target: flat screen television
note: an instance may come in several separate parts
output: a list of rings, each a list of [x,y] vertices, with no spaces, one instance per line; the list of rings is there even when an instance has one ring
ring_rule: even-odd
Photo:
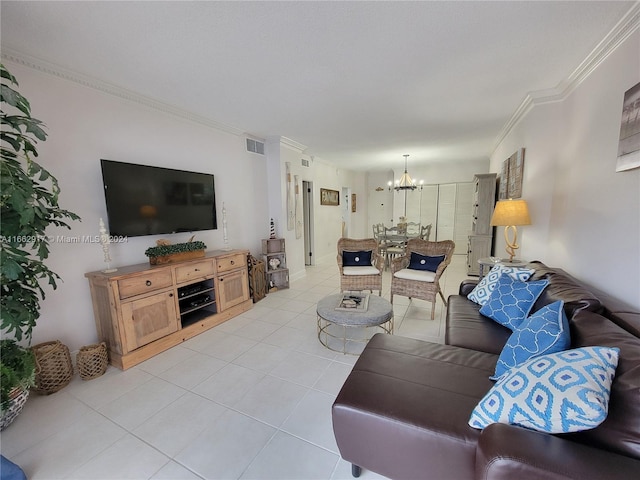
[[[210,174],[135,164],[102,159],[101,166],[108,219],[109,233],[113,236],[131,236],[156,235],[217,229],[214,181],[214,176]]]

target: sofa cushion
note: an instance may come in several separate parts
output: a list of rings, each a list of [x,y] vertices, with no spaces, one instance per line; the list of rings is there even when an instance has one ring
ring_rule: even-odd
[[[562,351],[570,347],[570,334],[568,321],[564,313],[562,301],[558,301],[544,307],[527,318],[512,334],[505,345],[498,359],[495,373],[492,379],[498,379],[512,368],[521,364],[531,358],[542,355]]]
[[[501,275],[496,286],[488,300],[482,307],[479,312],[484,315],[513,330],[515,330],[529,314],[534,303],[548,283],[546,280],[524,282],[515,280],[508,275]]]
[[[448,299],[448,303],[446,315],[445,338],[445,344],[456,346],[499,355],[511,334],[511,330],[484,316],[479,313],[480,305],[468,300],[466,296],[458,295],[451,295]]]
[[[428,271],[435,272],[440,264],[445,260],[445,255],[434,256],[424,255],[419,254],[415,252],[411,252],[410,260],[408,268],[414,270],[424,270]]]
[[[473,478],[475,451],[480,432],[467,426],[467,420],[475,405],[493,384],[488,378],[495,368],[495,355],[430,342],[390,335],[376,334],[367,345],[351,371],[336,399],[332,409],[333,424],[336,441],[343,459],[391,478],[424,478],[427,471],[431,478]]]
[[[534,272],[534,270],[522,267],[508,267],[498,263],[497,265],[493,266],[487,275],[483,277],[468,296],[468,299],[478,304],[483,305],[488,301],[491,294],[495,288],[501,275],[506,274],[513,278],[514,280],[527,281]]]
[[[547,280],[550,284],[539,297],[533,307],[532,311],[534,312],[546,305],[558,300],[563,300],[565,312],[568,318],[571,319],[577,311],[585,310],[600,313],[603,308],[601,301],[591,291],[584,287],[575,279],[561,269],[549,267],[538,261],[527,263],[527,267],[536,270],[529,280]]]
[[[342,260],[343,266],[369,266],[373,263],[371,261],[372,255],[372,251],[371,250],[367,251],[342,251]]]
[[[596,429],[570,435],[572,439],[636,458],[640,458],[640,339],[626,331],[606,318],[593,312],[579,311],[570,323],[573,346],[603,345],[620,348],[619,361],[611,392],[609,414],[606,420]]]
[[[604,421],[607,415],[611,385],[618,362],[619,348],[591,346],[536,357],[511,370],[486,394],[473,411],[469,422],[470,426],[481,429],[492,423],[507,423],[548,433],[564,433],[580,431],[594,428]]]

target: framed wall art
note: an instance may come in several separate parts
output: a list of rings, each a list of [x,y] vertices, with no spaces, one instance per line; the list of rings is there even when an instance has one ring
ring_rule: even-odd
[[[640,167],[640,82],[633,87],[626,91],[624,97],[618,151],[616,172],[628,170]]]
[[[338,206],[339,204],[339,191],[321,188],[320,191],[320,201],[321,205]]]
[[[354,192],[351,196],[351,212],[354,213],[356,212],[356,195]]]
[[[499,187],[499,199],[502,200],[512,198],[521,198],[522,194],[524,160],[525,148],[521,148],[502,163],[501,173]]]

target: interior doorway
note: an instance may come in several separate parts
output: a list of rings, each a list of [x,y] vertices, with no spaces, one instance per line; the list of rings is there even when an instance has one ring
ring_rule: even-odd
[[[349,237],[351,226],[351,189],[348,187],[342,187],[342,201],[340,202],[342,211],[342,237]]]
[[[313,256],[314,245],[313,238],[313,183],[309,181],[303,181],[302,184],[303,196],[302,194],[303,202],[303,228],[305,259],[305,266],[311,266],[316,264]]]

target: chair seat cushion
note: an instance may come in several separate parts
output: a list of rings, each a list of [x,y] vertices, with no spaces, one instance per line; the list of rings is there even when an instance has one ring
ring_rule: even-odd
[[[374,275],[379,275],[381,272],[376,268],[372,266],[344,266],[343,269],[343,275],[348,276]]]
[[[394,273],[394,277],[401,279],[421,281],[426,282],[433,283],[436,275],[435,272],[430,271],[426,270],[416,270],[405,268],[407,269],[402,269]]]

